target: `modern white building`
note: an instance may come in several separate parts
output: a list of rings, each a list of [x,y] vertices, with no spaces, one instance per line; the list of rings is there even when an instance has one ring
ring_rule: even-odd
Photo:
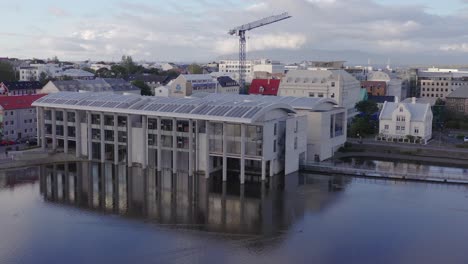
[[[213,78],[211,74],[181,74],[166,87],[169,87],[169,96],[174,97],[181,97],[190,96],[194,94],[201,93],[222,93],[239,94],[239,86],[236,81],[227,76],[222,76],[217,78]]]
[[[356,113],[355,108],[355,104],[361,100],[361,87],[360,82],[344,70],[340,69],[318,70],[290,70],[282,80],[280,86],[278,96],[308,97],[328,98],[335,100],[339,106],[344,107],[348,111],[347,116],[352,118]]]
[[[310,162],[317,161],[322,161],[331,158],[337,150],[345,144],[347,136],[347,113],[346,109],[337,105],[336,101],[327,98],[295,97],[270,96],[254,95],[240,95],[236,98],[245,98],[244,100],[261,103],[268,102],[283,103],[289,105],[296,111],[299,116],[305,116],[307,120],[307,126],[305,131],[307,139],[307,151],[305,160]],[[232,97],[232,95],[212,94],[202,95],[207,99],[215,101],[220,100],[222,101]]]
[[[59,150],[86,157],[90,160],[118,164],[123,163],[128,165],[139,164],[143,167],[152,166],[159,171],[177,173],[184,170],[188,177],[201,172],[207,177],[212,173],[220,173],[224,181],[228,179],[228,173],[233,172],[232,177],[239,177],[240,183],[244,183],[247,175],[254,173],[261,175],[261,179],[281,173],[288,174],[299,170],[299,159],[305,159],[307,122],[305,116],[299,116],[289,104],[278,102],[249,100],[244,97],[233,95],[213,100],[209,98],[185,98],[147,97],[132,95],[61,92],[48,95],[34,102],[33,106],[37,107],[38,117],[38,136],[42,148]]]
[[[417,103],[416,98],[412,98],[412,102],[410,103],[399,102],[397,97],[394,102],[385,102],[379,117],[379,134],[378,139],[388,141],[411,142],[418,141],[425,144],[432,138],[432,126],[433,116],[430,104],[426,103]]]
[[[285,69],[284,65],[277,61],[273,61],[268,59],[260,59],[258,60],[247,60],[246,63],[245,74],[246,78],[246,82],[250,83],[254,78],[254,72],[266,72],[271,74],[275,74],[284,73]],[[239,80],[240,64],[239,60],[221,60],[219,63],[219,72],[225,74],[230,74],[233,78]]]
[[[63,71],[59,64],[47,63],[49,64],[30,64],[29,66],[23,67],[19,67],[20,82],[21,81],[39,81],[42,73],[43,73],[47,76],[53,77],[57,74]]]

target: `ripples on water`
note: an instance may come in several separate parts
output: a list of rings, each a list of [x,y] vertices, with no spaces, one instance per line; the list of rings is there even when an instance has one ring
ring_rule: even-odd
[[[298,174],[271,178],[265,183],[260,183],[255,176],[243,187],[232,177],[224,185],[217,175],[208,181],[203,177],[189,177],[183,173],[157,172],[151,169],[129,168],[123,165],[92,163],[72,163],[0,172],[0,238],[0,253],[0,263],[244,263],[468,263],[468,257],[464,250],[468,232],[463,225],[468,219],[468,191],[463,185],[438,185]]]

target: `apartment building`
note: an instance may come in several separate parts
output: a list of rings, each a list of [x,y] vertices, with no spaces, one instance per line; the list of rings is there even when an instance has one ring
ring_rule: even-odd
[[[274,61],[267,59],[262,59],[258,60],[246,60],[245,72],[246,82],[250,83],[255,77],[255,72],[269,73],[275,75],[279,74],[283,74],[285,70],[285,66],[278,61]],[[219,72],[221,73],[230,74],[235,80],[239,79],[240,68],[240,64],[239,60],[221,60],[219,63]]]
[[[426,70],[418,70],[417,75],[417,82],[418,84],[420,97],[425,98],[430,98],[434,100],[434,101],[439,98],[444,99],[452,92],[456,90],[461,87],[466,88],[468,87],[468,71],[466,71],[455,69],[447,69],[431,68]]]

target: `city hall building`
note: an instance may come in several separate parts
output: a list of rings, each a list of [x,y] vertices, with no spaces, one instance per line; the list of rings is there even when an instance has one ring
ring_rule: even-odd
[[[223,180],[227,180],[229,170],[240,176],[240,182],[244,183],[246,173],[254,172],[261,175],[262,179],[281,173],[289,174],[298,170],[300,159],[306,159],[307,143],[307,117],[298,115],[291,105],[281,102],[254,100],[238,95],[210,98],[145,97],[136,95],[124,95],[104,93],[87,93],[59,92],[45,96],[32,104],[37,107],[38,129],[38,136],[41,146],[46,149],[62,150],[66,153],[73,153],[92,161],[109,162],[131,166],[139,164],[143,167],[153,167],[160,171],[182,172],[190,176],[196,173],[204,173],[207,178],[212,173],[222,173]]]

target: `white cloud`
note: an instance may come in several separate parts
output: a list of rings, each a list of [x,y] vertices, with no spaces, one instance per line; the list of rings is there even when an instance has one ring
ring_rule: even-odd
[[[284,34],[276,34],[256,35],[252,35],[247,41],[247,47],[248,51],[257,51],[275,49],[298,49],[304,46],[307,40],[307,36],[300,34],[294,34],[286,33]],[[234,53],[238,51],[238,42],[235,38],[227,40],[220,40],[216,42],[214,48],[218,54],[229,54]]]
[[[453,52],[461,52],[465,53],[468,52],[468,43],[461,43],[459,44],[446,44],[441,46],[440,49],[440,50],[444,51]]]

